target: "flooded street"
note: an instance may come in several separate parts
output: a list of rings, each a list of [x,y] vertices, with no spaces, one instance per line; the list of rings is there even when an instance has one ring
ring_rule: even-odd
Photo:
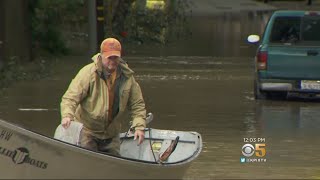
[[[313,178],[320,177],[320,156],[317,152],[320,148],[319,140],[320,136],[320,102],[312,102],[299,100],[254,100],[253,91],[253,58],[256,47],[246,44],[246,36],[252,33],[261,33],[269,16],[268,12],[224,14],[208,18],[193,19],[196,24],[204,28],[195,28],[193,38],[182,40],[167,47],[153,48],[141,45],[134,50],[128,45],[125,59],[136,73],[136,79],[140,83],[145,99],[148,112],[153,112],[155,116],[154,121],[149,126],[153,128],[189,131],[196,131],[201,134],[204,142],[203,150],[199,158],[194,161],[184,178],[188,179],[231,178]],[[82,66],[90,62],[88,58],[83,56],[66,57],[55,66],[55,73],[49,78],[32,82],[20,82],[7,89],[0,101],[0,118],[48,136],[52,137],[56,127],[60,122],[59,106],[61,98],[71,80]],[[266,150],[266,162],[246,163],[239,162],[242,156],[241,149],[245,143],[243,138],[265,138]]]
[[[271,100],[265,101],[255,101],[253,97],[252,84],[252,62],[250,58],[241,58],[237,59],[229,58],[195,57],[151,58],[142,57],[138,58],[126,58],[137,72],[136,76],[142,87],[148,111],[154,113],[156,119],[150,124],[150,128],[169,129],[188,131],[196,131],[202,134],[204,146],[201,156],[192,164],[190,171],[186,174],[186,178],[280,178],[300,178],[317,176],[319,172],[320,157],[316,152],[320,148],[319,144],[320,110],[320,104],[316,102],[304,102]],[[56,126],[60,123],[59,108],[60,99],[75,71],[70,63],[60,69],[65,72],[48,79],[35,82],[27,82],[19,83],[8,90],[6,97],[1,99],[1,117],[35,131],[52,137]],[[240,163],[241,149],[244,143],[242,138],[259,138],[266,138],[267,162],[263,163]],[[30,112],[26,109],[35,109]]]

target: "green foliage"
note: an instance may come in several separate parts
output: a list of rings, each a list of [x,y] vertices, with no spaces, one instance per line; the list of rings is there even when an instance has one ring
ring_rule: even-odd
[[[74,27],[86,21],[83,11],[84,4],[83,0],[70,0],[66,1],[62,0],[28,0],[28,5],[30,26],[27,28],[31,28],[32,51],[35,58],[32,62],[23,63],[19,57],[5,57],[4,61],[1,62],[0,75],[0,92],[2,88],[8,87],[11,83],[22,80],[36,80],[47,76],[50,74],[51,70],[50,66],[55,62],[51,59],[44,60],[40,55],[63,55],[68,53],[66,42],[65,32],[69,28],[71,32]]]
[[[188,33],[187,25],[190,8],[190,4],[189,0],[164,0],[165,7],[160,9],[148,9],[145,3],[148,1],[140,0],[111,0],[105,1],[106,32],[107,36],[113,36],[126,41],[131,41],[141,43],[150,41],[165,44],[170,40],[179,39],[185,37]],[[67,45],[70,45],[76,28],[78,28],[78,32],[87,32],[83,25],[87,23],[86,7],[83,0],[29,0],[29,10],[31,14],[32,43],[33,47],[33,52],[39,52],[44,51],[54,55],[63,54],[67,54],[69,49]],[[111,1],[112,12],[110,16],[109,7]],[[108,34],[110,28],[112,34]]]
[[[81,0],[67,0],[69,1],[61,0],[29,0],[29,11],[31,14],[32,43],[34,52],[41,50],[45,50],[51,54],[64,54],[69,53],[65,43],[62,31],[67,26],[71,26],[77,23],[83,23],[85,18],[78,14],[83,14],[81,11],[85,3]]]
[[[136,0],[137,1],[126,1],[123,4],[120,0],[121,7],[116,6],[112,10],[116,12],[112,21],[112,35],[122,39],[121,34],[123,32],[127,32],[128,36],[125,37],[127,41],[135,41],[141,43],[148,42],[148,41],[160,43],[165,45],[169,40],[174,40],[174,38],[181,38],[185,37],[189,33],[189,29],[187,28],[188,22],[188,18],[190,15],[191,9],[189,0],[165,0],[165,7],[162,9],[148,9],[146,5]]]
[[[190,24],[189,20],[192,15],[192,5],[190,1],[188,0],[175,0],[176,3],[170,8],[169,12],[171,12],[169,16],[168,17],[168,24],[169,24],[171,28],[170,35],[171,35],[170,38],[182,39],[185,38],[189,37],[190,33],[191,33]]]

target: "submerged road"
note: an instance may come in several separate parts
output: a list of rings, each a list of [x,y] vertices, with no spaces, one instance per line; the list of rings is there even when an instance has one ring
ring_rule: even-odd
[[[320,112],[320,103],[314,102],[273,100],[255,101],[253,97],[252,79],[252,62],[250,58],[231,58],[189,57],[126,57],[136,72],[137,79],[141,85],[147,106],[148,112],[153,112],[155,116],[154,120],[149,126],[154,128],[190,131],[196,131],[202,134],[204,145],[203,151],[199,158],[193,163],[185,177],[187,179],[212,178],[309,178],[317,176],[320,158],[316,152],[320,147],[319,142]],[[85,57],[73,57],[72,61],[59,65],[60,72],[50,78],[34,82],[21,82],[10,88],[0,102],[0,117],[46,135],[52,137],[56,126],[60,123],[59,107],[60,99],[79,65],[75,67],[71,64]],[[265,138],[266,162],[254,163],[240,163],[241,149],[245,143],[243,138]],[[124,126],[123,131],[128,128]]]
[[[235,178],[274,178],[281,179],[314,178],[319,177],[320,156],[317,152],[320,148],[319,140],[320,134],[320,103],[301,100],[254,100],[253,93],[253,58],[256,47],[246,44],[245,39],[250,33],[261,34],[273,7],[261,4],[256,6],[256,2],[241,0],[236,6],[232,0],[199,2],[196,7],[206,7],[207,11],[194,9],[195,14],[191,20],[191,33],[189,38],[171,43],[164,47],[142,45],[137,47],[125,47],[128,53],[125,59],[136,72],[136,79],[140,83],[146,103],[148,112],[153,112],[155,116],[154,121],[149,126],[153,128],[201,132],[204,143],[204,148],[202,153],[190,168],[184,179]],[[60,123],[59,106],[61,97],[67,88],[71,80],[82,66],[90,62],[89,57],[79,56],[61,58],[54,68],[54,75],[43,80],[30,82],[19,82],[8,89],[0,99],[0,118],[4,119],[40,133],[52,137],[56,126]],[[250,157],[264,160],[261,162],[241,163],[243,145],[249,143],[254,145],[258,143],[258,138],[266,151],[266,155],[262,157]],[[210,13],[215,8],[223,11],[219,13]],[[243,7],[257,8],[255,10]],[[128,127],[123,127],[124,132]]]

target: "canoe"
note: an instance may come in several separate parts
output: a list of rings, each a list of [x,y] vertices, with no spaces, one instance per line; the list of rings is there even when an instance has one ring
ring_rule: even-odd
[[[120,151],[121,156],[115,156],[92,151],[79,147],[76,143],[66,139],[57,139],[52,137],[48,137],[26,129],[14,124],[0,120],[0,178],[5,179],[22,179],[26,178],[31,179],[109,179],[179,179],[183,177],[191,163],[198,157],[202,149],[202,139],[200,134],[196,132],[165,130],[145,128],[145,140],[141,145],[137,146],[137,140],[133,141],[133,135],[129,133],[120,133],[121,146]]]

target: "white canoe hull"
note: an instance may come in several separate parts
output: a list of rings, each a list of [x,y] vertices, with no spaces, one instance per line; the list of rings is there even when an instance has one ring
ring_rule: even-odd
[[[202,142],[200,134],[193,132],[189,132],[197,137],[193,144],[195,150],[192,155],[179,162],[164,164],[155,163],[153,159],[147,160],[135,160],[130,158],[130,156],[137,156],[136,152],[132,154],[127,153],[128,158],[122,157],[117,157],[103,154],[84,149],[49,137],[44,136],[0,120],[0,178],[9,179],[25,179],[23,178],[35,179],[39,178],[44,179],[100,179],[162,179],[169,178],[171,179],[182,178],[190,163],[200,154],[202,147]],[[178,158],[185,147],[178,144],[176,149],[171,156]],[[162,132],[162,136],[165,134],[179,134],[183,137],[185,132],[178,131],[152,130]],[[121,146],[127,146],[133,142],[125,141],[131,138],[127,137]],[[142,158],[147,159],[151,155],[146,155]],[[129,152],[122,148],[123,153]],[[147,146],[148,140],[145,140],[145,146]],[[145,137],[148,139],[148,132]],[[153,135],[154,138],[160,138]]]

